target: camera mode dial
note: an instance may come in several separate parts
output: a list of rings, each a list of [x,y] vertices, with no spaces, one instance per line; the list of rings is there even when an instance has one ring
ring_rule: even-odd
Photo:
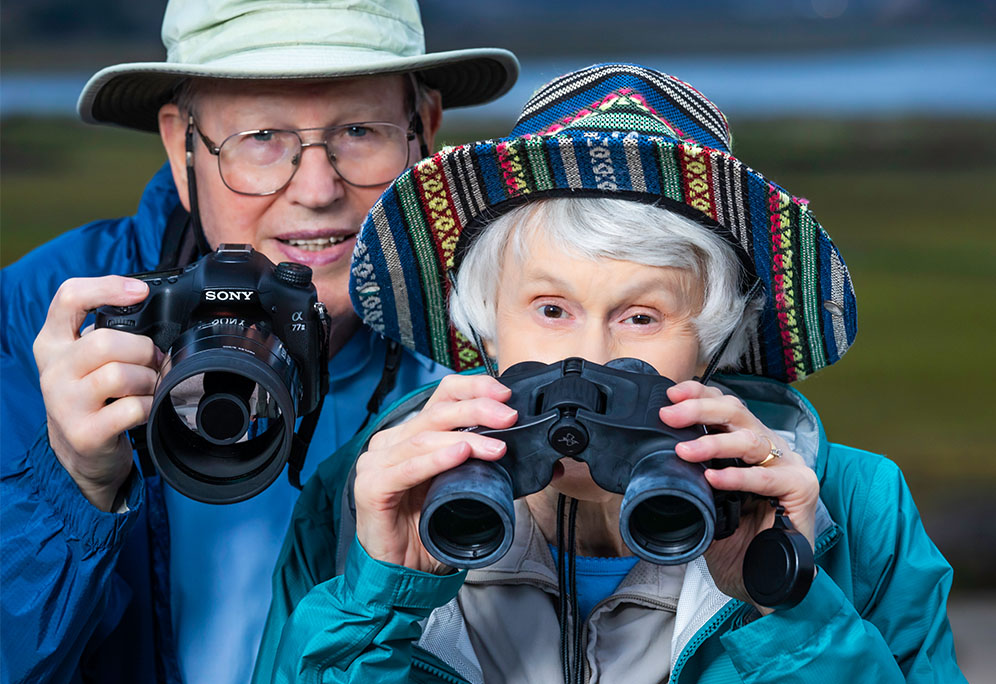
[[[274,276],[277,280],[293,287],[304,288],[308,286],[312,280],[312,269],[305,265],[293,262],[281,262],[275,269]]]

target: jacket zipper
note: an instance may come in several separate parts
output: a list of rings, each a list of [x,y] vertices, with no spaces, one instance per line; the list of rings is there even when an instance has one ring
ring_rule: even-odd
[[[469,684],[467,680],[462,679],[425,661],[414,654],[412,657],[412,666],[422,670],[450,684]]]
[[[709,623],[697,632],[683,650],[676,662],[673,670],[669,679],[670,684],[675,684],[685,663],[694,653],[698,646],[714,633],[730,616],[746,604],[738,600],[734,599],[729,602],[715,615]],[[835,523],[826,530],[814,544],[814,555],[817,559],[824,554],[827,550],[835,544],[839,537],[840,527]]]
[[[677,660],[668,681],[672,684],[676,683],[684,664],[694,653],[698,646],[714,633],[743,603],[734,599],[727,603],[712,619],[706,626],[699,630],[685,647]]]

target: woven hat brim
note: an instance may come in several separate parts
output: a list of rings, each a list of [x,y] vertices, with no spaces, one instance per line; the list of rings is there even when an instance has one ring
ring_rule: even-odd
[[[157,111],[169,101],[177,84],[189,77],[248,80],[338,79],[371,75],[386,75],[412,72],[420,75],[429,86],[441,92],[443,109],[487,103],[506,93],[516,81],[519,71],[518,61],[510,51],[496,48],[483,48],[440,52],[408,57],[389,56],[371,51],[313,48],[259,51],[251,56],[252,61],[224,60],[205,65],[162,62],[129,63],[108,67],[95,74],[84,87],[78,99],[77,110],[82,120],[88,123],[108,123],[151,132],[158,131]]]
[[[745,254],[764,286],[766,304],[757,329],[749,332],[750,345],[742,364],[745,372],[788,382],[798,380],[840,359],[856,335],[856,301],[848,272],[837,249],[803,202],[727,153],[670,138],[628,134],[564,131],[558,134],[479,142],[444,150],[400,175],[372,208],[358,236],[349,285],[354,308],[368,326],[447,366],[460,371],[481,364],[477,351],[452,325],[446,308],[451,287],[445,274],[457,264],[465,232],[527,200],[547,196],[609,196],[661,203],[696,213],[706,224],[729,232],[728,238]]]

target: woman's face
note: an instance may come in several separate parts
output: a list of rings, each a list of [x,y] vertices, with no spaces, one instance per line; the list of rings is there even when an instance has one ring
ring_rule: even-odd
[[[662,375],[678,383],[703,372],[705,365],[699,362],[699,344],[692,320],[702,305],[703,287],[688,271],[606,259],[589,260],[551,244],[535,231],[527,239],[526,255],[521,261],[508,251],[502,268],[497,299],[497,339],[488,345],[502,371],[521,361],[555,362],[574,355],[601,364],[616,358],[633,357],[650,363]],[[584,463],[565,458],[555,470],[552,487],[577,499],[603,501],[614,496],[594,485]]]

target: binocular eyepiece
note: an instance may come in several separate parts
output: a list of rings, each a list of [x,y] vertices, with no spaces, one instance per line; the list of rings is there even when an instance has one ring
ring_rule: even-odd
[[[510,367],[500,378],[513,392],[508,404],[518,411],[518,423],[507,429],[474,428],[476,432],[503,440],[508,447],[505,456],[495,463],[473,459],[436,477],[427,493],[420,522],[421,543],[437,559],[454,568],[479,568],[495,563],[510,549],[514,532],[513,500],[540,490],[550,483],[555,462],[566,456],[587,462],[593,480],[604,490],[624,494],[620,512],[620,532],[629,549],[639,557],[657,564],[672,565],[685,563],[701,555],[713,540],[729,536],[737,527],[742,494],[714,491],[704,478],[705,465],[686,462],[675,455],[674,445],[706,433],[702,425],[676,430],[660,422],[658,408],[670,404],[665,391],[675,383],[657,374],[651,365],[635,359],[619,359],[602,366],[574,357],[551,365],[529,362]]]

